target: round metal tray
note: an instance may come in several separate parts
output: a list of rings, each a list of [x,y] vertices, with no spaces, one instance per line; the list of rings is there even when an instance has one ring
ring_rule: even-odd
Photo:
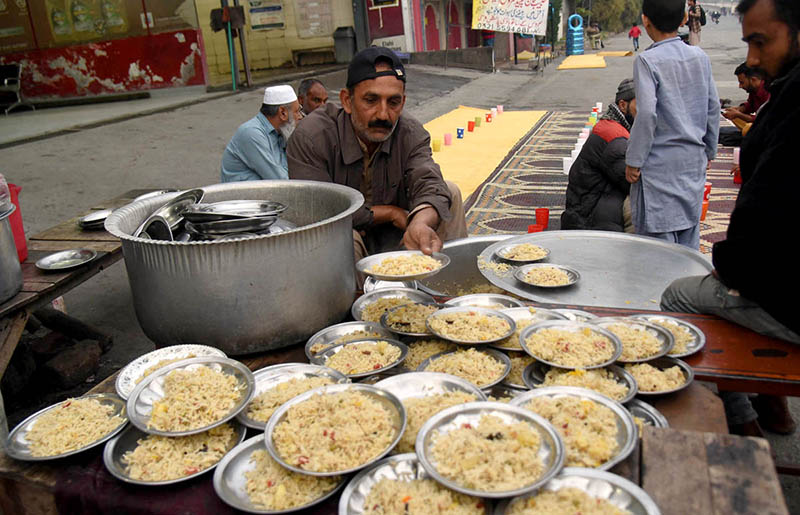
[[[639,399],[633,399],[623,404],[633,416],[644,419],[646,425],[650,425],[654,427],[665,428],[669,427],[669,423],[664,415],[651,405]]]
[[[537,489],[551,479],[563,466],[565,451],[562,441],[552,426],[541,417],[523,408],[498,402],[474,402],[448,408],[431,417],[420,429],[416,443],[416,453],[421,464],[432,477],[447,487],[462,493],[479,497],[499,498],[519,495]],[[508,423],[525,422],[540,433],[541,445],[539,456],[544,467],[542,475],[532,483],[524,487],[508,491],[480,491],[465,487],[455,481],[441,475],[438,471],[432,455],[432,450],[434,434],[445,435],[467,423],[477,426],[483,414],[497,417]]]
[[[127,400],[145,371],[152,366],[164,360],[175,359],[189,359],[192,354],[194,357],[213,356],[227,357],[223,351],[213,347],[194,344],[181,344],[160,348],[143,355],[126,365],[119,373],[115,382],[115,388],[118,395],[123,399]]]
[[[465,295],[453,298],[444,303],[450,306],[471,307],[476,307],[499,310],[522,307],[524,305],[522,301],[506,295],[498,294],[485,293],[481,294],[473,294]]]
[[[601,327],[610,332],[608,326],[619,324],[624,324],[639,330],[643,330],[656,337],[662,346],[656,354],[650,356],[628,360],[623,359],[621,354],[617,361],[624,363],[640,363],[647,362],[665,355],[671,350],[674,345],[674,337],[670,331],[660,326],[651,323],[630,318],[618,317],[599,317],[589,321],[588,323]]]
[[[393,281],[401,281],[420,280],[435,275],[450,263],[450,258],[446,254],[435,252],[430,256],[441,263],[439,267],[430,271],[417,274],[403,275],[389,275],[371,272],[370,269],[384,260],[388,258],[407,256],[420,256],[424,254],[420,251],[416,250],[404,250],[375,254],[363,258],[356,263],[356,270],[361,273],[375,278],[380,280]]]
[[[629,402],[636,394],[638,390],[638,386],[632,375],[619,366],[611,364],[604,368],[616,377],[617,382],[623,384],[628,387],[628,393],[621,399],[611,399],[622,404]],[[545,375],[552,368],[548,365],[540,362],[535,362],[527,367],[523,373],[523,379],[528,388],[533,389],[540,387],[544,381]]]
[[[205,204],[200,203],[189,206],[183,215],[186,220],[192,222],[205,222],[269,216],[277,216],[284,212],[288,207],[278,202],[263,200],[228,200]]]
[[[567,319],[572,321],[585,322],[592,319],[597,318],[597,315],[586,311],[574,309],[562,308],[552,309],[553,312],[561,314]]]
[[[402,401],[411,398],[415,398],[458,391],[468,393],[476,396],[477,400],[486,401],[486,394],[471,383],[459,377],[450,374],[429,372],[410,372],[383,379],[375,384],[375,386],[390,392]]]
[[[203,432],[219,425],[233,418],[251,401],[255,388],[255,381],[252,373],[246,366],[239,362],[231,359],[215,356],[208,356],[184,360],[168,365],[157,370],[142,380],[131,393],[127,401],[127,409],[131,423],[145,433],[171,437],[183,436]],[[235,377],[241,393],[240,399],[236,404],[225,416],[211,424],[203,427],[182,431],[162,431],[147,427],[152,409],[154,403],[165,397],[164,382],[167,375],[174,370],[192,370],[205,366]]]
[[[350,383],[349,379],[342,373],[326,367],[313,364],[295,363],[285,363],[266,367],[254,372],[255,388],[253,400],[261,394],[279,385],[292,379],[302,379],[312,377],[326,377],[332,380],[334,384],[339,383]],[[263,431],[267,423],[250,418],[247,414],[249,404],[235,416],[238,421],[248,427]]]
[[[532,264],[520,266],[514,270],[513,275],[516,280],[529,286],[536,288],[554,289],[559,288],[565,288],[574,285],[580,280],[581,276],[579,272],[574,268],[558,264],[548,263],[546,264]],[[538,268],[551,268],[563,271],[568,275],[568,282],[565,284],[551,285],[537,284],[529,282],[526,276],[530,271]]]
[[[52,253],[36,261],[35,266],[41,270],[46,271],[61,271],[79,267],[95,259],[97,255],[96,251],[89,249],[73,249]]]
[[[277,221],[277,215],[271,215],[258,217],[233,219],[203,222],[194,222],[186,221],[185,228],[187,232],[194,235],[209,236],[225,236],[238,233],[259,233],[267,229]]]
[[[104,229],[104,223],[106,218],[112,213],[112,209],[103,209],[101,210],[97,210],[90,213],[79,219],[78,224],[82,229],[91,230],[97,230]]]
[[[534,324],[527,327],[520,333],[520,344],[525,351],[539,361],[558,368],[577,369],[592,369],[605,367],[617,361],[622,351],[622,345],[619,339],[615,335],[599,326],[588,323],[570,321],[568,320],[551,320]],[[570,331],[577,331],[587,328],[598,334],[608,338],[614,346],[615,350],[610,358],[603,362],[591,365],[586,365],[578,367],[571,367],[558,363],[546,360],[539,357],[529,350],[526,343],[526,339],[535,332],[546,328],[555,328]]]
[[[391,345],[400,349],[400,357],[395,361],[377,369],[364,372],[349,374],[339,371],[345,376],[352,379],[364,377],[383,372],[397,366],[403,362],[408,353],[408,347],[403,343],[397,340],[385,338],[364,338],[332,346],[311,358],[311,363],[327,367],[330,359],[339,352],[349,346],[366,343],[374,343],[380,341],[384,341]]]
[[[483,348],[475,351],[486,354],[505,365],[505,368],[500,377],[493,382],[485,385],[475,385],[484,391],[502,382],[508,374],[510,372],[511,366],[510,360],[507,355],[497,350],[488,348]],[[424,372],[431,362],[443,356],[464,350],[458,350],[447,351],[435,354],[424,360],[416,370],[420,372]]]
[[[359,297],[353,304],[351,308],[351,313],[354,319],[358,321],[363,321],[362,313],[366,306],[383,298],[406,298],[413,302],[428,303],[434,303],[435,301],[433,297],[427,294],[411,288],[385,288],[366,293]]]
[[[522,320],[531,320],[535,323],[548,320],[562,320],[566,318],[563,315],[553,310],[541,308],[536,308],[532,306],[527,306],[500,310],[505,314],[511,317],[516,323]],[[519,344],[519,334],[513,334],[505,340],[492,344],[491,346],[500,350],[509,351],[524,352],[524,350]],[[518,325],[515,333],[522,332]],[[513,346],[509,346],[513,342]]]
[[[5,451],[8,456],[15,459],[25,461],[43,461],[61,458],[76,454],[97,446],[110,439],[125,427],[128,421],[125,402],[114,394],[103,393],[101,394],[90,394],[79,397],[75,399],[95,399],[102,404],[112,406],[113,410],[111,416],[120,415],[122,419],[121,423],[106,435],[80,448],[64,453],[51,456],[33,456],[30,451],[29,444],[26,439],[27,433],[32,429],[38,418],[47,412],[60,407],[65,401],[60,402],[45,408],[29,416],[21,422],[8,434],[5,444]]]
[[[646,364],[650,365],[660,370],[663,370],[675,366],[680,367],[686,380],[684,384],[676,388],[670,390],[654,392],[650,392],[639,390],[636,395],[649,396],[664,395],[676,392],[687,388],[692,382],[694,378],[694,372],[691,366],[681,360],[670,357],[664,356],[647,362]]]
[[[255,465],[249,461],[252,453],[257,450],[266,450],[263,436],[259,434],[248,439],[237,446],[226,455],[219,463],[214,473],[213,482],[214,490],[223,501],[235,509],[250,513],[263,514],[279,514],[295,512],[315,505],[329,498],[337,493],[345,483],[347,478],[342,477],[338,485],[328,492],[308,504],[285,510],[270,510],[256,505],[251,502],[247,493],[245,473],[253,469]]]
[[[350,481],[340,497],[338,515],[364,515],[364,504],[373,486],[383,479],[390,479],[395,481],[408,482],[415,480],[434,479],[421,465],[415,453],[407,453],[389,457],[380,461],[371,467],[360,472]],[[484,502],[486,515],[490,513],[489,503]],[[481,502],[480,498],[476,498],[476,502]]]
[[[494,515],[507,515],[516,503],[523,502],[529,498],[534,497],[540,492],[545,490],[554,491],[569,487],[578,489],[596,498],[605,500],[632,515],[660,515],[661,513],[658,507],[646,492],[638,486],[630,481],[617,475],[605,471],[593,469],[567,467],[539,491],[502,502],[495,507]]]
[[[501,311],[491,309],[461,306],[443,308],[442,309],[430,315],[426,320],[426,325],[430,333],[444,340],[449,341],[464,345],[482,345],[489,344],[503,340],[514,334],[516,330],[516,324],[513,318]],[[510,327],[505,334],[487,340],[465,340],[457,339],[435,331],[432,327],[431,322],[433,318],[446,315],[453,313],[473,313],[489,317],[499,318],[506,321]]]
[[[298,473],[315,476],[332,476],[354,472],[375,463],[391,451],[400,439],[406,427],[406,413],[401,401],[394,395],[384,390],[371,385],[356,383],[351,384],[340,384],[321,387],[302,394],[283,404],[273,415],[266,426],[264,436],[267,449],[271,456],[284,467]],[[376,456],[357,466],[346,470],[323,472],[312,471],[299,468],[286,462],[279,454],[273,440],[273,434],[276,428],[286,417],[288,412],[292,407],[305,401],[316,395],[323,395],[339,393],[347,391],[359,392],[368,396],[380,403],[392,413],[396,434],[388,446]]]
[[[508,243],[499,246],[495,251],[495,256],[502,260],[517,264],[533,263],[548,259],[550,255],[550,250],[546,248],[539,246],[546,253],[542,256],[535,259],[516,259],[507,257],[507,253],[517,246],[522,245],[519,243]]]
[[[416,337],[432,336],[433,333],[428,332],[426,323],[426,332],[404,332],[390,326],[388,322],[388,317],[390,313],[408,305],[407,303],[406,305],[397,306],[386,311],[381,317],[380,322],[383,327],[392,332],[400,335]],[[440,310],[446,308],[446,305],[433,302],[416,302],[414,303],[430,306],[437,306]]]
[[[125,463],[121,460],[126,452],[135,450],[138,446],[138,441],[150,435],[131,425],[106,444],[103,454],[103,459],[106,469],[114,476],[120,480],[127,483],[146,486],[157,486],[173,484],[189,480],[206,473],[215,468],[220,462],[215,463],[209,467],[192,474],[177,478],[158,481],[148,481],[131,478],[125,470]],[[235,437],[229,448],[228,452],[244,440],[247,429],[236,421],[229,421],[234,430]]]
[[[688,322],[681,319],[665,315],[655,314],[637,314],[630,317],[636,319],[641,319],[651,323],[660,322],[671,322],[675,323],[689,331],[694,338],[692,342],[687,345],[687,351],[682,353],[673,353],[674,347],[668,354],[668,356],[678,358],[689,356],[701,350],[706,345],[706,338],[704,333],[696,326]]]
[[[524,407],[533,399],[539,397],[557,398],[562,397],[575,397],[581,399],[593,401],[610,409],[615,415],[617,427],[617,454],[596,469],[607,470],[627,458],[634,449],[637,443],[637,429],[630,412],[619,403],[591,390],[583,388],[555,386],[537,388],[521,394],[512,400],[511,404],[515,406]]]
[[[355,322],[346,322],[327,327],[319,331],[310,337],[305,346],[305,353],[309,361],[316,353],[311,350],[315,345],[320,344],[329,347],[333,346],[338,339],[358,331],[377,333],[379,338],[394,338],[394,334],[376,322],[353,321]],[[368,339],[368,336],[363,337]]]

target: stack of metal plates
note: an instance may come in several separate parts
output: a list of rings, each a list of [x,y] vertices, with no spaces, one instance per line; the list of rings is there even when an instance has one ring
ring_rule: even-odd
[[[270,229],[278,220],[280,214],[286,210],[286,206],[277,202],[256,200],[232,200],[213,203],[200,203],[190,206],[183,214],[185,221],[185,230],[195,240],[208,240],[264,234],[270,234]]]

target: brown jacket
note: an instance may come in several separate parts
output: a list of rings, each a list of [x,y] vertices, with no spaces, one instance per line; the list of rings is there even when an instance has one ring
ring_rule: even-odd
[[[374,205],[394,205],[412,212],[420,204],[429,204],[435,208],[442,220],[449,220],[450,193],[442,177],[439,166],[432,159],[429,134],[416,119],[402,114],[391,137],[382,144],[374,158],[372,165],[372,197]],[[349,115],[339,106],[329,103],[323,108],[318,108],[301,121],[288,141],[287,151],[289,178],[338,183],[359,190],[364,168],[364,155],[356,136]],[[371,206],[365,205],[353,215],[353,225],[357,228],[367,228],[372,222]]]

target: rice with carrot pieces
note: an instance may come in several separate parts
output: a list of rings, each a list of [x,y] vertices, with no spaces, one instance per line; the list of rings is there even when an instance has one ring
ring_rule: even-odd
[[[512,503],[507,513],[509,515],[630,515],[629,511],[621,509],[605,499],[594,497],[579,489],[572,487],[565,487],[555,491],[542,489],[534,496]]]
[[[360,317],[362,321],[380,322],[382,315],[389,310],[395,307],[413,302],[412,300],[406,297],[383,297],[363,307]]]
[[[552,368],[548,371],[541,386],[569,386],[580,387],[590,389],[617,401],[623,399],[629,392],[629,387],[625,384],[618,382],[617,377],[607,369],[579,370],[574,370],[570,371]]]
[[[623,323],[616,323],[605,326],[605,329],[613,333],[620,339],[623,348],[622,353],[619,359],[623,361],[637,360],[647,358],[658,354],[662,348],[662,344],[657,337],[650,333],[647,329],[640,326],[630,325]]]
[[[455,343],[437,339],[423,339],[408,344],[409,350],[402,366],[410,370],[415,370],[428,358],[436,354],[457,349],[459,347]]]
[[[498,382],[505,370],[505,364],[486,353],[470,348],[466,350],[458,350],[449,354],[445,354],[429,362],[424,371],[448,373],[462,378],[479,387]]]
[[[317,472],[333,472],[357,468],[371,461],[388,449],[400,429],[392,413],[380,402],[363,393],[354,390],[334,393],[320,393],[289,408],[284,419],[274,427],[273,439],[278,453],[286,463],[305,470]]]
[[[547,250],[537,245],[527,243],[513,246],[505,251],[502,257],[506,259],[520,261],[530,261],[542,259],[547,256]]]
[[[513,355],[509,356],[511,363],[511,370],[503,382],[515,385],[524,386],[523,373],[525,368],[532,363],[536,361],[534,358],[526,355]]]
[[[125,453],[121,458],[126,474],[133,479],[152,482],[165,481],[195,474],[217,464],[236,443],[236,434],[231,424],[223,424],[204,432],[181,437],[167,437],[151,435],[138,440],[136,448]]]
[[[532,484],[541,476],[544,468],[539,453],[541,438],[538,431],[524,421],[508,423],[495,416],[483,414],[476,426],[466,423],[448,432],[435,431],[432,437],[431,453],[436,470],[445,477],[467,488],[480,491],[493,492],[513,490]]]
[[[440,262],[432,257],[422,254],[417,254],[413,255],[404,255],[389,257],[384,259],[367,270],[369,273],[398,277],[418,275],[430,272],[438,269],[442,266]]]
[[[488,315],[475,311],[461,311],[439,314],[430,317],[428,321],[432,330],[440,336],[459,341],[488,341],[495,340],[507,334],[511,327],[508,321],[498,316]]]
[[[59,406],[49,410],[37,418],[32,427],[25,436],[31,455],[35,457],[55,456],[82,448],[106,436],[126,421],[118,415],[113,415],[114,409],[112,405],[102,403],[93,398],[77,399],[70,398],[64,401]]]
[[[440,306],[417,303],[411,303],[399,307],[388,312],[386,321],[389,328],[401,332],[410,333],[427,334],[428,330],[426,324],[426,319],[432,314],[439,310]]]
[[[272,459],[266,450],[260,450],[253,451],[248,461],[256,466],[245,473],[246,491],[249,499],[254,505],[275,511],[297,508],[307,505],[329,493],[340,483],[342,477],[322,477],[312,476],[296,473],[285,468]]]
[[[146,427],[167,432],[180,432],[202,428],[213,424],[225,418],[242,398],[243,388],[234,376],[205,366],[201,366],[192,370],[177,369],[170,372],[165,378],[163,386],[165,394],[163,398],[153,403],[150,417]]]
[[[681,368],[677,365],[661,370],[646,363],[639,363],[641,364],[626,365],[625,368],[636,380],[640,391],[645,392],[657,392],[673,390],[685,384],[686,378]]]
[[[326,362],[326,366],[346,374],[359,374],[381,369],[396,362],[401,356],[400,348],[385,341],[381,340],[376,342],[365,342],[344,344],[339,351],[332,355]]]
[[[262,422],[267,422],[271,416],[282,404],[303,393],[317,387],[333,384],[334,382],[331,378],[327,377],[311,376],[313,377],[296,378],[292,378],[287,381],[282,382],[256,396],[247,407],[247,415],[250,419]]]
[[[371,331],[357,330],[340,337],[330,342],[325,343],[321,342],[315,344],[309,349],[312,354],[317,354],[335,345],[368,338],[379,338],[384,335]]]
[[[571,331],[553,328],[544,328],[529,335],[526,340],[526,344],[531,353],[540,359],[566,367],[579,368],[597,365],[611,360],[615,351],[614,346],[610,339],[587,328]]]
[[[460,391],[454,391],[446,393],[434,394],[424,397],[404,399],[402,402],[406,410],[407,424],[403,435],[393,451],[395,454],[415,452],[415,444],[418,432],[424,423],[435,414],[447,408],[464,403],[476,401],[475,395]]]
[[[525,407],[547,419],[551,423],[561,436],[566,448],[565,467],[599,467],[614,457],[618,450],[618,446],[616,437],[618,432],[616,418],[612,410],[592,400],[564,396],[555,398],[545,397],[535,397]]]
[[[448,515],[484,515],[487,510],[482,499],[449,490],[432,479],[416,479],[408,481],[403,481],[383,478],[371,487],[364,502],[363,514],[368,515],[396,515],[419,514]]]
[[[517,350],[521,351],[523,350],[519,339],[521,331],[535,322],[532,318],[524,318],[526,319],[515,320],[516,330],[512,335],[494,344],[495,346],[510,350]]]
[[[188,354],[188,355],[181,357],[160,360],[159,362],[149,367],[143,372],[141,376],[136,379],[135,382],[137,384],[154,372],[159,369],[163,367],[176,362],[185,359],[189,359],[197,356],[194,354]]]
[[[651,319],[649,322],[660,326],[670,331],[673,335],[675,342],[673,347],[668,354],[671,355],[683,354],[687,352],[688,346],[695,341],[695,336],[684,326],[674,321],[665,319]]]
[[[560,286],[570,284],[570,276],[562,269],[554,267],[536,267],[529,270],[525,275],[526,282],[533,285],[542,286]]]

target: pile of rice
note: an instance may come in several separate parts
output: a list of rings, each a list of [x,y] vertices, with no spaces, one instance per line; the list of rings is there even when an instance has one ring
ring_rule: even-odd
[[[295,397],[311,389],[335,383],[330,377],[310,376],[312,377],[292,378],[287,381],[282,382],[256,396],[247,407],[247,415],[250,419],[263,422],[267,422],[272,415],[281,405]]]
[[[242,388],[235,377],[205,366],[201,366],[193,370],[172,370],[165,378],[163,386],[165,394],[161,400],[154,402],[147,427],[162,431],[175,432],[192,430],[208,426],[222,419],[230,413],[242,396]]]
[[[531,400],[525,407],[549,420],[562,437],[566,449],[565,466],[587,467],[591,468],[600,466],[614,457],[618,449],[616,437],[618,430],[615,416],[611,409],[591,400],[566,396],[556,398],[538,397]]]
[[[673,347],[669,352],[670,355],[684,354],[688,350],[688,346],[694,342],[695,336],[686,327],[671,320],[663,319],[651,319],[649,322],[660,326],[670,331],[674,337],[675,343]]]
[[[247,494],[252,504],[274,511],[286,510],[304,506],[318,499],[333,490],[341,481],[341,477],[322,477],[299,474],[285,468],[273,460],[266,450],[255,450],[251,455],[249,462],[255,464],[255,468],[245,472]]]
[[[180,437],[166,437],[150,435],[137,441],[137,446],[134,450],[126,452],[121,459],[125,466],[125,472],[133,479],[145,481],[165,481],[191,475],[216,465],[235,444],[236,435],[232,426],[226,423],[201,433]]]
[[[429,305],[418,303],[411,303],[395,308],[388,312],[386,321],[389,328],[395,330],[406,333],[428,334],[428,330],[425,322],[430,315],[441,308],[435,305]]]
[[[400,481],[382,477],[369,491],[364,502],[363,514],[368,515],[395,515],[418,514],[455,515],[484,515],[486,511],[485,505],[482,499],[455,492],[448,489],[431,479],[416,479],[409,481]]]
[[[605,499],[597,498],[590,495],[579,489],[572,487],[565,487],[556,491],[542,490],[536,495],[512,504],[507,512],[507,515],[631,515],[628,511],[619,508]]]
[[[480,283],[472,286],[467,289],[461,288],[457,289],[455,295],[456,297],[471,294],[491,293],[492,294],[509,294],[505,290],[489,283]],[[448,290],[439,290],[442,291],[450,291]]]
[[[489,341],[494,340],[508,333],[511,325],[504,319],[498,316],[488,315],[473,311],[460,311],[441,314],[430,317],[429,323],[432,330],[440,336],[451,339],[463,341]]]
[[[546,373],[542,386],[567,386],[580,387],[590,389],[617,401],[621,400],[630,392],[627,384],[619,383],[613,373],[605,369],[581,370],[570,371],[553,368]]]
[[[454,391],[440,394],[435,394],[423,397],[406,399],[402,402],[406,410],[407,421],[406,430],[395,448],[393,453],[406,453],[415,452],[415,443],[419,430],[426,421],[437,413],[449,407],[478,400],[474,395],[461,391]]]
[[[523,350],[519,340],[521,331],[535,322],[533,318],[524,318],[522,319],[515,320],[516,330],[512,335],[496,343],[496,346],[512,350]],[[533,308],[529,308],[532,315],[537,311]]]
[[[163,367],[176,362],[184,359],[188,359],[196,357],[196,355],[192,353],[182,357],[178,357],[169,359],[165,359],[161,360],[157,363],[149,367],[143,372],[141,376],[136,379],[135,382],[137,384],[155,371]]]
[[[325,343],[321,342],[315,344],[309,349],[312,354],[317,354],[335,345],[357,340],[371,338],[380,338],[382,335],[376,332],[360,330],[357,330],[342,336],[331,342]]]
[[[427,339],[423,340],[419,340],[408,345],[409,350],[403,366],[410,370],[415,370],[420,366],[423,361],[432,356],[439,353],[458,349],[457,344],[436,339]]]
[[[524,387],[525,385],[523,378],[523,372],[526,367],[535,361],[535,359],[527,355],[523,355],[516,353],[508,357],[510,358],[511,364],[511,369],[508,375],[504,380],[507,383]]]
[[[479,270],[487,270],[492,272],[496,275],[502,277],[509,275],[514,269],[510,264],[492,261],[487,261],[481,255],[477,259],[477,263]]]
[[[626,361],[642,359],[656,355],[662,348],[661,342],[653,335],[645,329],[623,323],[615,323],[605,326],[604,328],[616,335],[621,341],[623,348],[622,353],[619,360]]]
[[[420,254],[418,255],[404,255],[386,258],[369,268],[368,272],[381,275],[402,277],[403,276],[410,276],[427,273],[441,268],[441,263],[437,260],[430,256]]]
[[[413,301],[406,297],[383,297],[365,306],[364,307],[361,313],[361,320],[363,321],[380,322],[381,317],[384,313],[393,308],[402,305],[412,303]]]
[[[640,391],[647,392],[656,392],[672,390],[685,384],[686,378],[681,368],[677,365],[663,370],[654,367],[646,363],[627,365],[624,367],[636,380]]]
[[[125,422],[123,418],[118,415],[113,415],[114,406],[103,404],[95,399],[75,399],[69,398],[58,406],[39,416],[25,436],[31,455],[35,457],[54,456],[82,448],[105,436]]]
[[[537,245],[527,243],[525,244],[516,245],[506,250],[502,257],[510,260],[525,261],[531,261],[541,259],[547,255],[547,250]]]
[[[531,334],[526,340],[526,345],[531,353],[541,359],[566,367],[578,368],[595,365],[608,361],[613,357],[615,348],[611,340],[586,328],[575,331],[551,328],[545,328]]]
[[[363,393],[352,391],[313,395],[310,399],[290,407],[285,418],[275,427],[273,437],[276,449],[285,462],[306,470],[320,472],[334,472],[358,467],[374,459],[388,448],[401,428],[396,425],[394,415],[380,402]]]
[[[460,350],[438,357],[430,362],[424,371],[431,372],[441,372],[451,374],[462,378],[479,387],[497,382],[505,371],[505,365],[489,354],[471,348],[466,350]]]
[[[495,416],[482,414],[477,427],[467,424],[446,433],[435,431],[432,437],[431,451],[435,467],[439,473],[465,487],[476,490],[493,492],[517,489],[535,482],[543,473],[543,465],[539,453],[541,440],[538,431],[525,422],[507,423]]]
[[[528,271],[525,275],[526,282],[533,285],[542,286],[558,286],[570,284],[570,277],[564,270],[553,267],[535,267]]]
[[[359,374],[377,370],[394,363],[400,358],[401,354],[400,348],[386,341],[380,340],[376,342],[365,342],[345,344],[327,360],[326,366],[346,374]]]
[[[514,397],[509,396],[505,396],[497,397],[490,395],[486,397],[488,401],[493,402],[510,403],[513,398]]]

